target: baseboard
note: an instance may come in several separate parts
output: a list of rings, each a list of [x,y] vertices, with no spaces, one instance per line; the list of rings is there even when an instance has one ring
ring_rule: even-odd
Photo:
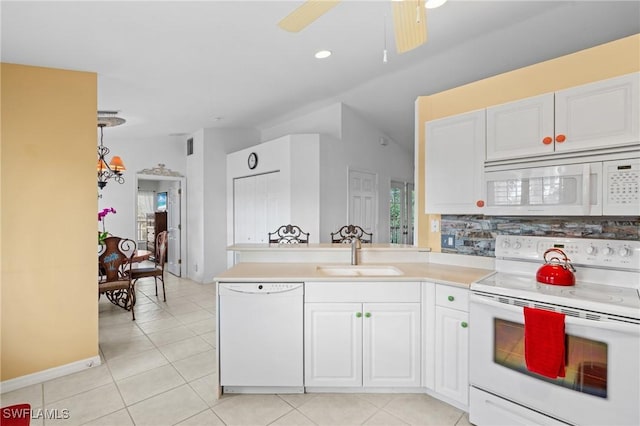
[[[100,356],[93,357],[80,360],[64,365],[52,368],[34,373],[0,382],[0,392],[3,393],[8,392],[28,386],[40,383],[87,369],[101,365],[101,361]]]

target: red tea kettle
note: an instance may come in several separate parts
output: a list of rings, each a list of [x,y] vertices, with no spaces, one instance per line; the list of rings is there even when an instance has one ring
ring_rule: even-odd
[[[575,277],[574,275],[575,269],[571,264],[565,253],[560,248],[551,248],[546,250],[543,256],[545,263],[537,270],[536,279],[540,283],[563,286],[570,286],[575,285]],[[561,261],[556,255],[547,260],[547,254],[552,252],[556,252],[561,254],[563,258]]]

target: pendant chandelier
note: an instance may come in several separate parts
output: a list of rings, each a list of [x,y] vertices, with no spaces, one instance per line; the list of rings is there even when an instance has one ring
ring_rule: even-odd
[[[103,143],[103,131],[104,127],[113,127],[123,124],[125,120],[115,116],[116,112],[106,111],[98,111],[98,127],[100,130],[100,143],[97,149],[98,156],[97,167],[97,179],[98,187],[101,191],[105,186],[110,178],[121,184],[125,183],[122,174],[126,169],[122,160],[119,156],[114,156],[108,164],[106,158],[110,151]]]

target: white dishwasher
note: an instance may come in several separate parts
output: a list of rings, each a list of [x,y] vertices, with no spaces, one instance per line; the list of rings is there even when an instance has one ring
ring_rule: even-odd
[[[219,283],[219,329],[220,383],[225,393],[303,393],[303,283]]]

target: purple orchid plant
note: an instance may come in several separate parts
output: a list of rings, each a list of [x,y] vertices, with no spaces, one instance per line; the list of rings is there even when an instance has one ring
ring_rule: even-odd
[[[115,209],[111,207],[112,208],[106,208],[98,212],[98,221],[103,223],[102,224],[102,232],[98,232],[98,242],[99,244],[103,244],[104,240],[108,237],[108,233],[105,229],[105,217],[110,213],[116,213]]]

